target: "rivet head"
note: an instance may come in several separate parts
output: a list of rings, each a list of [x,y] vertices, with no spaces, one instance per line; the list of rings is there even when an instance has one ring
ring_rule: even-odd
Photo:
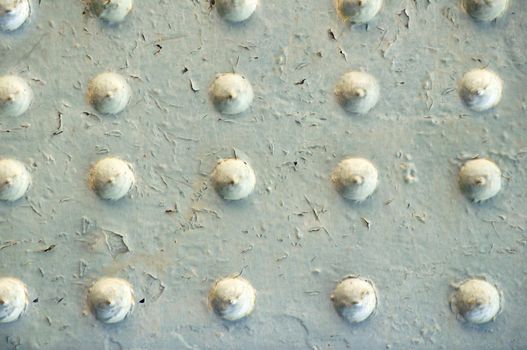
[[[334,169],[332,175],[332,180],[336,188],[341,194],[346,199],[358,202],[363,201],[373,194],[378,184],[378,173],[376,167],[368,160],[361,158],[348,158],[341,161]]]
[[[221,17],[230,22],[241,22],[247,20],[254,12],[257,6],[258,0],[216,0],[216,6],[219,13]]]
[[[455,292],[451,295],[450,302],[452,311],[464,321],[475,324],[482,324],[494,320],[500,309],[500,294],[498,290],[493,284],[481,279],[469,279],[458,286]]]
[[[31,184],[31,177],[27,169],[23,163],[13,159],[0,159],[0,200],[5,201],[15,201],[21,198],[25,195]]]
[[[499,17],[504,13],[507,8],[508,4],[508,0],[462,0],[462,5],[465,10],[469,15],[475,19],[480,21],[487,22],[492,21]]]
[[[377,294],[372,282],[368,280],[354,276],[348,276],[338,283],[331,297],[331,299],[336,310],[342,317],[351,323],[357,323],[365,321],[374,311],[377,305]]]
[[[487,69],[475,69],[465,73],[459,84],[459,95],[467,107],[475,111],[480,112],[488,110],[498,105],[501,100],[503,91],[503,82],[499,76],[494,72]]]
[[[209,88],[209,95],[212,102],[215,107],[220,113],[230,115],[242,113],[250,107],[254,97],[253,89],[249,81],[244,77],[238,74],[232,73],[225,73],[217,76]]]
[[[352,71],[344,74],[337,83],[335,90],[335,94],[338,102],[348,112],[356,114],[366,114],[376,105],[379,99],[380,91],[379,85],[376,79],[368,73],[356,71]]]
[[[120,23],[124,21],[126,17],[132,9],[133,5],[133,0],[92,0],[91,4],[92,10],[95,14],[97,16],[110,24],[116,24]]]
[[[29,302],[27,286],[21,281],[15,278],[6,277],[4,278],[0,278],[0,323],[9,323],[17,320],[26,312]]]
[[[131,89],[124,77],[116,73],[106,72],[98,75],[90,81],[88,85],[87,98],[89,102],[99,113],[106,114],[117,114],[124,110],[128,103],[131,97]]]
[[[461,189],[467,198],[475,202],[479,202],[487,200],[497,195],[501,188],[501,171],[497,165],[489,160],[481,158],[470,160],[464,163],[459,172],[459,183]]]
[[[222,278],[214,284],[209,293],[209,304],[217,315],[224,319],[231,321],[235,321],[250,315],[254,308],[256,299],[256,291],[247,280],[239,276]]]
[[[26,80],[18,76],[11,75],[8,75],[0,77],[0,116],[12,117],[16,117],[20,116],[26,112],[30,106],[33,99],[33,92]]]
[[[227,200],[239,200],[248,197],[254,190],[256,182],[256,177],[254,171],[248,162],[241,159],[233,158],[219,160],[212,173],[211,177],[213,185],[216,190],[221,197]]]
[[[337,0],[337,11],[340,18],[347,22],[361,24],[366,23],[370,21],[377,15],[381,8],[384,0]]]
[[[88,182],[91,188],[103,199],[115,201],[120,199],[126,195],[135,183],[135,178],[133,173],[131,164],[120,159],[111,157],[109,157],[98,161],[91,169]]]
[[[93,286],[89,288],[88,295],[88,303],[90,308],[96,319],[104,323],[116,323],[123,320],[132,313],[135,304],[134,293],[132,286],[128,281],[122,279],[105,277],[98,280]]]
[[[26,22],[30,15],[30,0],[0,0],[0,31],[13,31],[19,28]]]

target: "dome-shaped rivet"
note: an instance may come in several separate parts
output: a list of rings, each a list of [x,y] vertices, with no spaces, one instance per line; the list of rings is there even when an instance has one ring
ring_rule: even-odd
[[[462,283],[452,295],[450,299],[451,308],[453,312],[461,317],[465,321],[475,324],[482,324],[494,320],[500,309],[500,294],[495,286],[485,280],[479,279],[471,279]]]
[[[333,303],[335,308],[340,315],[351,323],[358,323],[367,319],[374,311],[377,305],[377,298],[376,291],[371,281],[353,276],[348,276],[341,281],[336,287],[331,297]]]
[[[239,200],[248,197],[255,188],[256,178],[254,171],[248,162],[240,159],[232,158],[219,160],[211,176],[213,185],[220,196],[227,200]]]
[[[110,72],[106,72],[98,75],[88,83],[87,97],[90,104],[99,112],[105,114],[117,114],[125,109],[131,97],[131,89],[124,77],[118,74]]]
[[[111,24],[117,24],[125,20],[126,17],[132,9],[133,5],[133,0],[91,0],[91,4],[92,10],[95,14],[97,16],[103,20]]]
[[[226,320],[235,321],[243,318],[249,315],[254,309],[256,297],[256,291],[248,281],[241,277],[237,276],[224,278],[216,282],[211,289],[209,295],[209,303],[216,314]]]
[[[31,184],[31,177],[24,164],[16,160],[10,159],[0,159],[0,200],[7,201],[16,201],[24,196]]]
[[[480,112],[490,109],[498,105],[501,99],[503,91],[503,83],[500,77],[495,73],[487,69],[475,69],[466,73],[461,80],[459,86],[459,95],[466,106],[475,111]]]
[[[20,77],[12,75],[8,75],[0,77],[0,116],[17,117],[25,113],[30,106],[33,98],[32,90],[26,80]]]
[[[89,177],[89,185],[102,199],[113,200],[118,200],[126,195],[135,183],[135,178],[133,173],[131,164],[117,158],[110,157],[98,161],[91,169]]]
[[[8,323],[16,321],[24,314],[27,309],[29,301],[28,298],[28,291],[26,285],[21,281],[15,278],[5,277],[7,278],[0,278],[0,323]]]
[[[374,165],[368,160],[361,158],[348,158],[343,160],[337,165],[332,174],[332,180],[338,190],[344,198],[354,201],[361,202],[371,196],[377,187],[378,181],[378,172]]]
[[[95,283],[88,291],[88,300],[89,306],[95,317],[100,321],[106,323],[116,323],[125,319],[128,315],[132,313],[135,302],[133,289],[129,282],[125,280],[117,278],[102,278]]]
[[[13,31],[19,28],[26,22],[30,15],[31,10],[30,7],[30,0],[0,0],[0,31]]]
[[[358,114],[366,114],[376,105],[379,99],[380,91],[379,85],[376,79],[368,73],[356,71],[352,71],[343,75],[338,82],[335,88],[335,94],[338,102],[347,112]]]
[[[254,97],[253,89],[249,81],[244,77],[238,74],[232,73],[225,73],[217,76],[209,88],[209,95],[212,102],[215,107],[220,113],[229,115],[242,113],[250,107]]]
[[[222,18],[228,21],[233,22],[239,22],[247,20],[254,12],[257,6],[258,0],[216,0],[216,5],[218,12]]]
[[[351,23],[355,23],[359,24],[366,23],[373,19],[377,15],[381,8],[384,0],[337,0],[337,10],[338,14],[342,19]]]
[[[508,5],[508,0],[462,0],[462,5],[466,12],[472,17],[477,20],[487,22],[494,20],[500,16],[504,13]]]
[[[467,161],[461,168],[459,174],[459,180],[460,186],[465,195],[471,200],[475,202],[479,202],[484,201],[493,197],[501,190],[501,172],[498,166],[490,160],[481,158]]]

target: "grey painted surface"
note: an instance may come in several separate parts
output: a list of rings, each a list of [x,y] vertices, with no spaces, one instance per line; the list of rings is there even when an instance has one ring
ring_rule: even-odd
[[[171,348],[396,349],[526,349],[526,310],[526,160],[526,1],[516,0],[498,23],[479,25],[463,14],[455,0],[388,1],[371,26],[348,29],[338,21],[332,1],[263,1],[248,23],[232,26],[223,22],[204,0],[138,1],[130,17],[118,28],[110,28],[83,13],[81,1],[43,0],[39,6],[35,0],[31,22],[15,34],[0,36],[1,73],[16,73],[30,79],[36,98],[28,114],[15,119],[1,120],[0,155],[21,159],[31,167],[34,182],[27,198],[12,205],[0,204],[0,274],[17,276],[30,285],[32,304],[27,315],[16,323],[0,326],[0,349],[167,349]],[[483,274],[502,288],[505,306],[496,321],[480,328],[459,323],[448,307],[449,284]],[[146,299],[124,323],[105,327],[85,312],[85,293],[91,282],[106,274],[125,278],[135,285],[137,300]],[[246,320],[235,324],[221,322],[207,307],[206,296],[214,279],[242,270],[258,291],[256,311]],[[377,314],[360,326],[349,326],[334,311],[328,298],[338,279],[352,272],[373,279],[380,294]],[[99,200],[86,186],[88,167],[106,152],[133,162],[139,182],[131,197],[114,204]],[[379,167],[381,184],[373,197],[361,205],[351,205],[339,197],[328,180],[332,169],[346,154],[368,157]],[[224,203],[209,186],[208,176],[217,158],[232,155],[233,147],[249,156],[257,175],[257,189],[248,200],[238,203]],[[463,159],[477,154],[490,157],[502,168],[505,186],[499,196],[480,206],[469,203],[457,190],[457,170]],[[377,76],[382,86],[382,100],[368,116],[356,117],[343,113],[331,93],[339,75],[350,69],[364,69]],[[502,104],[492,112],[474,115],[462,106],[455,91],[457,81],[466,70],[488,65],[506,81]],[[89,78],[109,69],[127,76],[134,93],[129,109],[116,117],[96,117],[83,98]],[[251,111],[239,117],[221,118],[208,102],[207,89],[215,74],[234,69],[251,80],[256,97]],[[403,162],[415,165],[419,181],[408,185],[404,180]],[[64,132],[53,136],[61,112]],[[57,246],[49,252],[37,252],[53,244]],[[318,212],[318,221],[306,199]],[[338,40],[328,37],[330,27]],[[177,212],[164,212],[177,204]],[[189,80],[200,90],[193,93]],[[116,233],[124,235],[124,246]]]

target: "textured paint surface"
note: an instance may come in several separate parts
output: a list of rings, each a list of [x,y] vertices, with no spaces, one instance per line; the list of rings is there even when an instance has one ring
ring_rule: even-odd
[[[36,97],[27,115],[0,120],[0,155],[23,160],[30,168],[34,182],[26,198],[14,204],[0,203],[0,274],[17,276],[29,286],[32,303],[26,316],[16,323],[0,326],[0,348],[35,349],[203,349],[207,348],[370,349],[526,349],[525,319],[527,300],[527,200],[526,37],[527,1],[512,1],[505,17],[492,24],[478,24],[461,11],[458,0],[387,1],[371,25],[348,28],[338,21],[333,1],[263,0],[249,21],[235,26],[222,21],[205,0],[178,0],[136,1],[134,10],[120,27],[110,27],[85,14],[81,1],[57,0],[33,1],[32,19],[21,31],[0,35],[0,72],[28,78]],[[449,310],[450,284],[483,274],[503,290],[504,306],[496,321],[478,328],[461,324]],[[102,325],[86,312],[87,287],[104,274],[124,278],[133,283],[138,303],[133,315],[120,325]],[[217,278],[241,271],[258,291],[255,312],[246,320],[233,324],[221,321],[207,306],[208,290]],[[372,318],[354,328],[341,319],[328,299],[337,282],[346,274],[359,274],[374,281],[379,293],[379,306]],[[346,156],[368,157],[378,166],[380,181],[376,194],[359,206],[344,201],[331,185],[331,170]],[[255,191],[245,202],[223,202],[211,187],[208,176],[219,158],[233,156],[233,148],[249,158],[258,178]],[[101,200],[86,185],[90,165],[104,156],[116,156],[133,163],[138,183],[131,196],[113,204]],[[503,172],[503,189],[495,198],[479,206],[466,201],[456,184],[459,165],[476,154],[494,160]],[[486,66],[498,73],[505,82],[503,100],[496,110],[478,114],[465,109],[457,94],[457,81],[467,70]],[[367,116],[346,115],[333,96],[334,84],[345,71],[363,69],[376,76],[381,86],[381,101]],[[252,83],[256,97],[249,111],[233,118],[219,115],[208,100],[207,89],[217,73],[233,70],[246,76]],[[99,116],[84,100],[88,81],[98,73],[112,70],[126,77],[134,93],[126,110],[117,116]]]

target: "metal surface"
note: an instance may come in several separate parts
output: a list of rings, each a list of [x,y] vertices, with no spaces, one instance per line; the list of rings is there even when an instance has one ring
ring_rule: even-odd
[[[380,13],[369,26],[346,27],[338,18],[332,1],[262,0],[253,16],[245,23],[233,25],[224,22],[206,0],[138,1],[129,17],[118,27],[109,27],[85,12],[81,1],[57,0],[33,1],[31,20],[18,32],[0,35],[0,73],[14,73],[29,79],[36,96],[29,112],[20,117],[0,120],[0,155],[25,161],[31,171],[34,182],[26,198],[13,204],[0,203],[0,275],[17,276],[28,285],[32,302],[27,314],[14,324],[0,325],[0,349],[306,349],[527,349],[526,315],[526,149],[527,1],[512,0],[505,16],[490,24],[479,24],[463,13],[457,0],[386,1]],[[503,309],[494,322],[477,327],[460,324],[448,305],[451,285],[472,276],[485,276],[503,291]],[[133,283],[138,303],[132,316],[116,326],[101,325],[86,309],[86,291],[101,276],[119,276]],[[239,271],[257,290],[256,310],[249,318],[237,323],[222,322],[207,306],[207,293],[216,279]],[[334,310],[329,297],[337,282],[347,274],[359,274],[374,281],[380,299],[375,315],[362,324],[350,327]],[[330,183],[331,170],[348,154],[369,158],[379,169],[380,185],[373,197],[358,206],[342,199]],[[209,176],[217,159],[233,155],[233,149],[249,158],[257,176],[256,191],[246,200],[230,204],[220,199],[210,185]],[[113,204],[101,200],[86,185],[90,165],[108,154],[132,162],[138,182],[131,196]],[[468,202],[458,189],[457,174],[462,161],[476,155],[492,158],[502,169],[504,188],[494,199],[478,205]],[[502,103],[489,113],[472,113],[462,105],[456,92],[457,82],[467,70],[488,65],[506,82]],[[360,68],[376,76],[381,86],[381,102],[366,116],[349,116],[337,103],[332,92],[341,73]],[[231,118],[219,115],[208,100],[207,89],[217,73],[233,71],[246,75],[254,87],[255,99],[249,112]],[[126,77],[134,93],[127,110],[115,117],[98,115],[85,101],[87,82],[102,71],[115,71]],[[418,182],[406,183],[407,174],[418,176]]]

